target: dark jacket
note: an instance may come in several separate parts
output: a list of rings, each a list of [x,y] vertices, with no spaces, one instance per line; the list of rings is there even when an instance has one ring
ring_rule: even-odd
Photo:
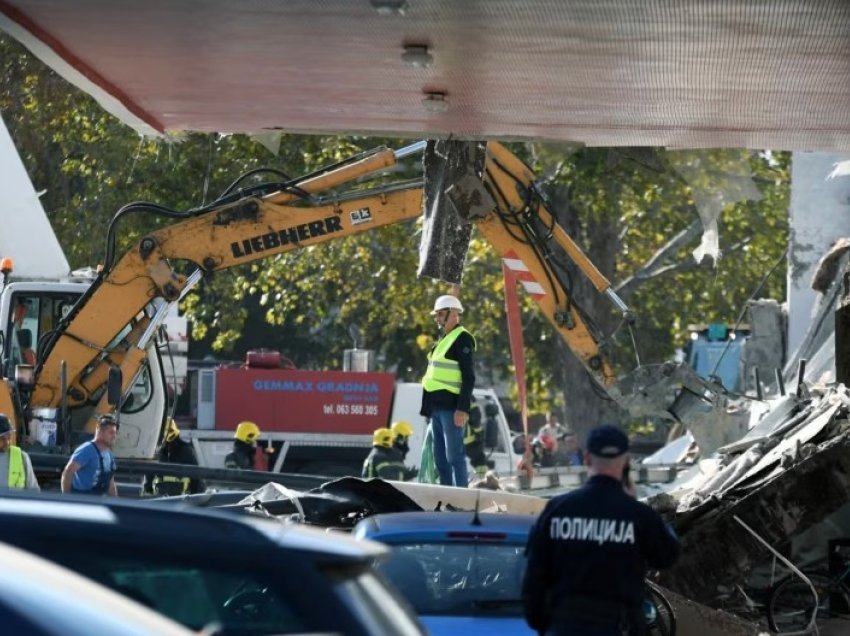
[[[361,475],[363,479],[374,478],[403,481],[406,476],[406,471],[399,452],[395,449],[378,446],[374,446],[364,463]]]
[[[254,446],[240,440],[234,440],[233,445],[233,451],[225,457],[225,468],[249,470],[253,469],[254,465],[253,461],[255,450]]]
[[[160,496],[170,496],[184,494],[191,494],[203,492],[204,488],[203,483],[196,479],[181,478],[168,476],[155,476],[150,487],[151,491]],[[164,442],[159,449],[156,460],[160,462],[189,465],[197,465],[198,463],[191,443],[185,441],[178,437],[170,442]]]
[[[475,340],[469,333],[463,332],[457,338],[446,353],[446,358],[457,361],[461,372],[461,389],[458,395],[446,390],[441,390],[430,392],[424,390],[420,414],[428,418],[433,410],[459,410],[469,413],[472,399],[472,394],[475,383],[474,360],[473,355],[475,347]]]
[[[465,427],[463,440],[465,452],[477,474],[482,475],[489,469],[494,467],[494,462],[488,458],[485,445],[485,423],[481,420],[480,407],[476,406],[472,406],[467,423]]]
[[[644,578],[648,570],[670,567],[678,556],[679,544],[674,532],[653,509],[624,492],[621,480],[595,474],[583,487],[552,499],[547,504],[530,533],[527,551],[528,564],[522,588],[522,596],[526,620],[531,627],[542,633],[572,608],[585,609],[593,605],[607,606],[605,613],[612,616],[611,607],[631,612],[639,608],[645,593]]]

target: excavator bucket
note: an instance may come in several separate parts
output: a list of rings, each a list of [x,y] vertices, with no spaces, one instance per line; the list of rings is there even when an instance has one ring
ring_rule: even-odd
[[[428,141],[423,158],[424,176],[424,224],[420,247],[419,277],[425,276],[460,285],[472,228],[472,224],[469,219],[485,215],[494,208],[494,202],[485,189],[482,179],[486,147],[485,142],[474,142],[450,140]]]
[[[721,384],[702,378],[690,367],[682,363],[667,362],[662,364],[644,365],[639,366],[606,389],[616,403],[625,409],[634,417],[653,417],[682,422],[686,422],[692,418],[706,414],[723,406],[727,393]]]

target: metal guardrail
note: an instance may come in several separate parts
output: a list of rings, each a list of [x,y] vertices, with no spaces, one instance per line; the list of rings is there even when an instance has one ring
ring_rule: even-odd
[[[190,465],[167,463],[136,459],[118,459],[117,464],[118,479],[149,476],[166,475],[181,478],[199,479],[208,485],[223,485],[260,486],[270,482],[277,483],[296,490],[309,490],[334,479],[333,477],[247,470],[210,468]],[[58,480],[64,467],[70,457],[57,454],[29,453],[35,473],[41,478]]]
[[[526,474],[518,474],[517,479],[518,485],[522,491],[546,490],[559,488],[565,490],[580,487],[587,479],[588,475],[587,468],[583,466],[557,466],[555,467],[535,468],[533,475],[530,480]],[[638,484],[655,484],[670,483],[676,478],[682,467],[678,465],[645,465],[635,463],[632,467],[632,474]]]

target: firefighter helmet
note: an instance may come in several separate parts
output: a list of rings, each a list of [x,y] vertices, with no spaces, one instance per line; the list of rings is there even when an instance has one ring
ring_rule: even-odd
[[[168,443],[175,441],[180,435],[180,431],[176,423],[173,418],[168,418],[167,422],[166,433],[165,438]]]
[[[373,436],[373,446],[378,446],[386,448],[392,448],[393,434],[389,428],[379,428],[374,431]]]
[[[449,309],[449,310],[453,309],[458,311],[458,313],[463,313],[463,307],[458,298],[452,295],[442,295],[436,299],[432,313],[435,314],[442,310]]]
[[[255,423],[248,421],[239,422],[234,435],[235,439],[239,440],[246,443],[253,443],[260,437],[260,429]]]
[[[395,437],[402,437],[406,438],[411,436],[414,432],[412,425],[408,422],[404,420],[400,420],[393,423],[391,427],[391,431]]]

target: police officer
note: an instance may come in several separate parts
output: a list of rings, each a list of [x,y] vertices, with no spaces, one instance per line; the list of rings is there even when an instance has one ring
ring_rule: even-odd
[[[628,461],[628,438],[619,428],[604,425],[589,432],[585,448],[585,460],[590,476],[584,487],[550,499],[531,531],[527,548],[527,567],[522,589],[524,612],[528,624],[541,635],[554,636],[581,635],[606,636],[639,635],[645,633],[645,623],[641,610],[644,593],[644,578],[647,570],[670,567],[678,556],[679,545],[675,534],[656,512],[626,493],[622,479],[624,468]]]
[[[373,432],[373,448],[364,462],[361,475],[365,479],[377,478],[401,481],[405,480],[405,468],[396,450],[393,449],[393,434],[390,428],[379,428]]]

